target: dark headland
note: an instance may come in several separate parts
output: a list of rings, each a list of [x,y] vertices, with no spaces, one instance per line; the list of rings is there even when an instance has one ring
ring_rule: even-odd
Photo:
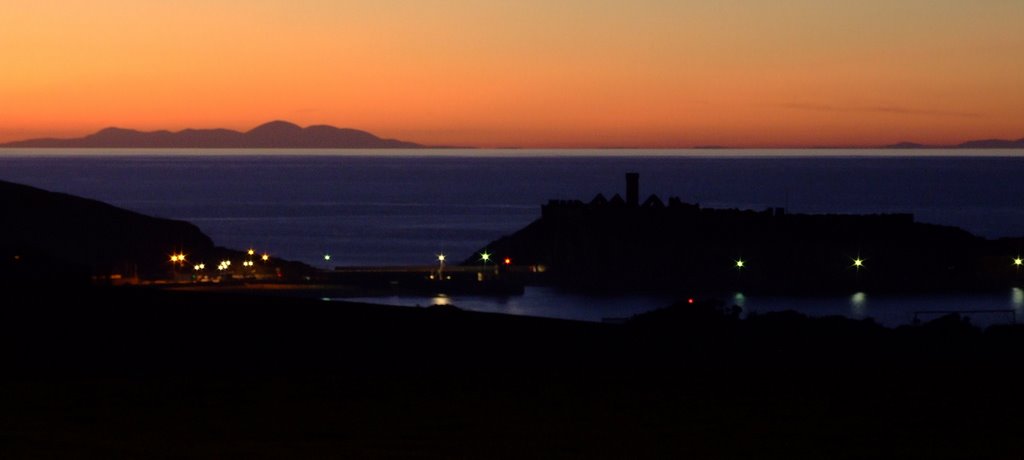
[[[228,290],[177,291],[148,287],[66,282],[78,271],[99,270],[129,260],[166,270],[167,245],[190,244],[204,251],[223,251],[190,224],[140,215],[92,201],[3,182],[0,186],[0,257],[4,258],[0,293],[0,458],[511,458],[1013,458],[1020,454],[1019,435],[1024,400],[1014,397],[1024,343],[1022,326],[1004,325],[981,329],[956,316],[889,330],[867,319],[811,318],[791,312],[739,317],[737,309],[712,299],[683,302],[612,325],[470,312],[451,307],[411,308],[337,302]],[[73,263],[70,276],[26,276],[22,270]]]
[[[3,284],[47,286],[133,279],[158,279],[172,281],[177,277],[188,277],[192,270],[191,261],[232,259],[241,260],[243,252],[217,246],[195,226],[187,222],[147,216],[97,201],[60,193],[54,193],[24,185],[0,181],[0,209],[3,219],[0,229],[0,251],[3,255],[0,268]],[[304,275],[308,268],[301,264],[269,259],[267,269],[298,277]],[[187,259],[177,264],[169,264],[169,255],[187,252]]]
[[[225,129],[190,129],[174,132],[164,130],[148,132],[111,127],[81,138],[60,139],[50,138],[25,140],[0,144],[0,148],[245,148],[249,149],[272,148],[319,148],[324,149],[347,148],[420,148],[425,147],[415,143],[378,137],[366,131],[322,125],[309,126],[304,128],[286,121],[271,121],[244,132]]]

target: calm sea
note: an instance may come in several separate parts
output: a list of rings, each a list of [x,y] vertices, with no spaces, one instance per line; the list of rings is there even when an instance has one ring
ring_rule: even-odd
[[[519,229],[539,216],[541,204],[552,198],[589,200],[599,192],[607,196],[624,191],[624,172],[640,172],[642,195],[674,196],[707,207],[753,209],[784,206],[790,212],[845,213],[910,212],[918,221],[959,226],[985,237],[1024,236],[1024,158],[1019,151],[753,150],[586,150],[560,151],[515,150],[321,151],[297,150],[31,150],[0,150],[0,179],[91,198],[143,213],[193,222],[222,246],[263,250],[277,256],[326,267],[323,256],[330,253],[332,265],[431,264],[439,252],[461,261],[492,240]],[[599,308],[583,306],[557,309],[551,305],[567,302],[563,294],[535,290],[503,304],[474,299],[447,299],[461,306],[484,302],[478,309],[593,319],[631,313],[638,308],[614,305],[660,305],[665,299],[627,298]],[[1019,293],[1007,291],[986,299],[954,301],[964,308],[1020,308]],[[881,317],[873,313],[870,292],[857,305],[851,298],[834,299],[840,314]],[[766,310],[798,301],[745,298],[746,308]],[[430,303],[433,299],[388,299],[395,304]]]

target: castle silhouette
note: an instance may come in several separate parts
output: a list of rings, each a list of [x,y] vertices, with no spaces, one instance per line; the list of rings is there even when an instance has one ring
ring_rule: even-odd
[[[520,264],[545,267],[545,282],[588,290],[630,290],[711,291],[734,290],[785,293],[807,293],[863,290],[924,291],[995,288],[1018,284],[1022,274],[1012,261],[1023,245],[1021,239],[986,240],[954,227],[915,222],[913,214],[798,214],[777,206],[760,211],[704,208],[671,196],[666,203],[655,194],[640,202],[639,174],[627,172],[625,198],[616,193],[609,199],[600,193],[587,203],[579,200],[551,200],[542,206],[540,218],[517,232],[486,245],[494,253],[510,256]]]

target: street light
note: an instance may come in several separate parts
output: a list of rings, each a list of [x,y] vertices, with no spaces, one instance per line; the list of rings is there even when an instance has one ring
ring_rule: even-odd
[[[737,269],[741,269],[745,267],[745,261],[744,261],[741,259],[735,261],[735,265]]]
[[[858,270],[864,266],[864,260],[859,257],[853,259],[853,267]]]
[[[481,261],[482,260],[485,264],[490,261],[491,253],[490,255],[487,251],[485,251],[480,254]]]
[[[176,280],[178,275],[179,267],[182,268],[185,266],[186,256],[182,253],[178,253],[176,254],[171,254],[170,257],[172,277]]]
[[[264,253],[265,254],[262,254],[261,259],[264,263],[265,262],[269,261],[269,254]]]
[[[249,256],[253,256],[255,253],[254,249],[250,248],[251,249],[248,249],[247,253]]]

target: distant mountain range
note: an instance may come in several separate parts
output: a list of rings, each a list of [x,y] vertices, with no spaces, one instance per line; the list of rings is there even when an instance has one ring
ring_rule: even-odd
[[[441,146],[428,146],[400,140],[381,138],[366,131],[322,125],[312,125],[304,128],[286,121],[271,121],[245,132],[223,129],[187,129],[175,132],[164,130],[146,132],[136,130],[111,127],[80,138],[43,138],[1,143],[0,148],[247,148],[321,148],[325,149],[344,148],[441,148]],[[988,139],[967,141],[956,145],[929,145],[910,142],[903,142],[877,147],[885,149],[927,149],[950,148],[975,149],[1009,149],[1024,148],[1024,138],[1016,140]],[[720,149],[729,147],[714,145],[701,145],[693,148],[700,149]],[[465,148],[444,146],[444,148]]]
[[[884,146],[881,148],[896,149],[918,149],[941,148],[983,149],[1005,149],[1024,148],[1024,138],[1016,140],[988,139],[967,141],[956,145],[942,146],[938,146],[928,145],[910,142],[903,142]]]
[[[164,130],[148,132],[110,127],[84,137],[66,139],[48,138],[25,140],[0,144],[0,148],[285,148],[423,148],[419,144],[391,139],[383,139],[365,131],[322,125],[309,126],[304,128],[286,121],[272,121],[245,132],[223,129],[190,129],[174,132]]]

